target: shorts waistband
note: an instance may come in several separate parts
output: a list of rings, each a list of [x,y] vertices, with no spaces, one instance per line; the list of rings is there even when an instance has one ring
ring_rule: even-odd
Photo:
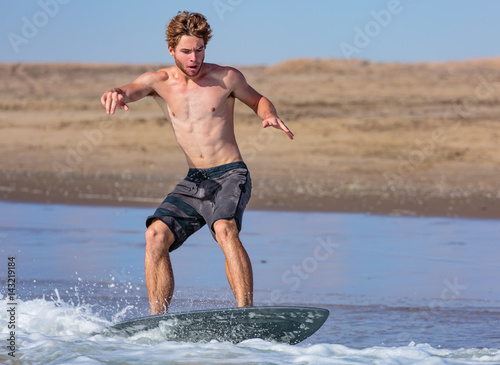
[[[242,161],[234,162],[206,169],[190,168],[187,175],[187,178],[194,181],[200,181],[207,180],[219,177],[232,170],[242,168],[247,169],[246,164]]]

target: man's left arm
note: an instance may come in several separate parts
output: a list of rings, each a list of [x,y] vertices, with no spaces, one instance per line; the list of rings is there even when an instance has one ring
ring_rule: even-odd
[[[287,134],[290,139],[293,139],[294,135],[285,124],[278,116],[275,108],[271,101],[252,88],[246,81],[242,73],[234,69],[229,72],[233,73],[232,78],[234,82],[233,95],[238,99],[248,106],[263,120],[262,122],[263,128],[272,127],[283,130]]]

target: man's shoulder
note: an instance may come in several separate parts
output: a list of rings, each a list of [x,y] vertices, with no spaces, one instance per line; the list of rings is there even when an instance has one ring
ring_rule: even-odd
[[[157,71],[146,72],[139,76],[137,80],[135,80],[142,83],[153,87],[158,82],[162,82],[168,80],[169,76],[167,69],[161,69]]]
[[[152,77],[153,77],[158,81],[165,81],[169,78],[171,73],[175,66],[170,66],[172,67],[166,67],[150,73]]]
[[[241,74],[241,70],[240,72],[237,68],[231,66],[227,66],[210,63],[203,64],[207,67],[207,71],[214,74],[228,75]]]
[[[213,77],[221,81],[231,88],[237,87],[236,86],[241,83],[246,81],[241,71],[234,67],[230,66],[225,66],[214,64],[207,64],[207,73]]]

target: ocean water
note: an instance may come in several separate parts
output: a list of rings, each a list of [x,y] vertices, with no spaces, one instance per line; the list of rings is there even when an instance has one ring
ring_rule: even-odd
[[[0,363],[5,364],[500,364],[500,221],[430,217],[401,217],[353,214],[246,211],[241,237],[254,265],[255,305],[299,305],[323,307],[330,310],[330,317],[322,328],[306,341],[294,346],[267,342],[255,339],[236,344],[213,341],[209,343],[181,343],[163,340],[154,330],[130,338],[106,337],[94,334],[110,324],[149,314],[144,277],[144,220],[152,209],[29,204],[0,202]],[[177,284],[171,311],[233,307],[235,303],[225,277],[223,255],[207,229],[203,229],[171,255]]]

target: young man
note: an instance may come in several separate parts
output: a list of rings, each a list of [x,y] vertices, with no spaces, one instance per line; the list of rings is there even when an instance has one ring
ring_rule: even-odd
[[[148,96],[153,96],[171,123],[177,140],[186,157],[189,170],[187,175],[165,199],[152,216],[147,218],[145,271],[151,314],[166,313],[174,291],[174,280],[169,253],[181,246],[190,235],[206,224],[225,254],[225,267],[227,278],[239,306],[253,306],[253,274],[250,260],[239,238],[242,216],[251,193],[251,179],[236,142],[233,122],[235,98],[246,104],[263,120],[262,124],[264,128],[271,126],[283,131],[293,140],[293,134],[280,119],[272,103],[248,85],[244,77],[238,70],[204,62],[206,44],[211,39],[211,30],[204,16],[198,13],[180,12],[168,24],[166,33],[169,51],[175,61],[175,66],[143,74],[130,84],[107,91],[100,97],[107,114],[114,114],[117,108],[128,110],[127,104]]]

